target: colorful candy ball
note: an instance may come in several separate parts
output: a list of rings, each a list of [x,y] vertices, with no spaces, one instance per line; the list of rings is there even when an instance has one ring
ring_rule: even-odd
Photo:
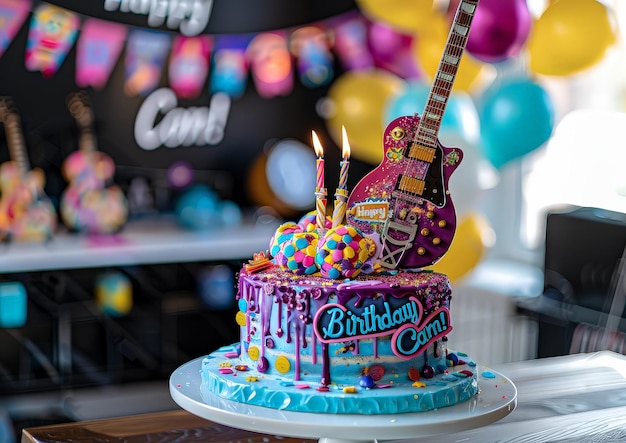
[[[298,226],[301,228],[302,232],[310,232],[317,231],[317,211],[311,211],[302,217],[298,222]],[[330,217],[326,217],[325,222],[325,229],[332,229],[332,220]]]
[[[315,261],[315,257],[317,252],[318,238],[317,232],[303,233],[299,232],[292,235],[290,239],[283,242],[279,245],[279,251],[275,257],[276,263],[282,270],[293,273],[297,275],[310,275],[317,272],[317,267]]]
[[[374,252],[375,246],[369,238],[365,237],[354,227],[345,225],[341,225],[329,230],[319,243],[315,261],[323,277],[332,279],[349,278],[354,278],[359,274],[361,268],[365,262]]]
[[[279,252],[281,243],[291,239],[296,232],[302,232],[302,230],[296,223],[292,222],[285,222],[278,227],[270,241],[270,255],[274,258]]]

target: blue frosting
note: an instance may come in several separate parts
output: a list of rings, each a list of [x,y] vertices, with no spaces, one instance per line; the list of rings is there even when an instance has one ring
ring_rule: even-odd
[[[201,370],[203,396],[209,392],[233,401],[276,409],[301,412],[343,414],[390,414],[427,411],[453,405],[468,400],[478,392],[476,375],[469,364],[456,366],[452,369],[455,375],[447,373],[437,374],[433,378],[421,381],[417,386],[407,377],[398,376],[393,379],[393,383],[379,383],[372,388],[359,387],[359,380],[355,378],[354,385],[343,385],[331,384],[325,392],[318,391],[319,383],[309,381],[300,382],[281,377],[261,373],[251,368],[243,372],[234,368],[241,363],[238,358],[226,357],[232,354],[233,347],[228,346],[216,351],[203,359]],[[226,367],[230,368],[233,372],[227,373]]]

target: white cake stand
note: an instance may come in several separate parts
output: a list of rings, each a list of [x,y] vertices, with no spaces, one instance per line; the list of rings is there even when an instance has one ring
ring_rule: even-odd
[[[198,358],[183,365],[171,374],[169,385],[172,398],[182,408],[200,417],[232,427],[266,434],[293,437],[318,439],[320,443],[374,442],[378,440],[385,440],[411,438],[464,431],[490,424],[506,416],[514,410],[517,404],[517,389],[510,379],[494,371],[489,369],[497,378],[490,379],[479,378],[480,392],[467,402],[427,412],[387,415],[318,414],[278,410],[264,407],[248,405],[224,399],[207,392],[201,392],[201,376],[200,371],[202,358]]]

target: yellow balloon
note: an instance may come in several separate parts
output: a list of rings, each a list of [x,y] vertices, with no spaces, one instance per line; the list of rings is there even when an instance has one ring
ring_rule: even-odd
[[[460,220],[457,226],[455,236],[449,249],[445,255],[434,265],[429,268],[436,272],[446,274],[452,282],[457,281],[468,273],[479,263],[490,246],[493,239],[493,232],[487,220],[479,214],[475,213],[469,213]]]
[[[564,76],[576,73],[586,69],[598,63],[605,55],[606,50],[616,41],[616,35],[610,10],[597,0],[561,0],[553,3],[549,6],[535,23],[528,40],[529,68],[537,74]]]
[[[382,160],[383,149],[382,138],[384,129],[382,116],[387,102],[390,97],[401,92],[405,86],[405,82],[399,77],[386,71],[376,69],[367,71],[352,71],[344,74],[335,80],[329,89],[327,98],[331,105],[326,107],[331,109],[325,117],[328,131],[337,145],[342,147],[341,134],[341,126],[345,126],[349,139],[351,150],[351,156],[357,159],[374,164],[379,164]]]
[[[412,52],[415,59],[428,79],[432,81],[436,73],[443,55],[449,32],[450,25],[445,16],[439,13],[433,12],[430,16],[428,23],[421,31],[417,33],[412,46]],[[465,51],[458,68],[453,89],[457,91],[470,91],[483,79],[491,67],[473,58]]]
[[[429,13],[433,8],[433,0],[357,0],[357,5],[363,14],[373,21],[382,21],[400,30],[412,32],[418,30],[427,23]]]

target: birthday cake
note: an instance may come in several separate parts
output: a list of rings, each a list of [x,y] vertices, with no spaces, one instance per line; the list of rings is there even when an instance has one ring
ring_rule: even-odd
[[[236,320],[240,328],[240,342],[221,348],[204,358],[201,365],[202,391],[245,404],[299,412],[353,414],[391,414],[434,410],[468,400],[478,392],[475,362],[469,356],[449,349],[447,335],[452,329],[450,318],[451,286],[444,274],[421,270],[367,270],[377,246],[352,227],[343,224],[331,229],[319,240],[312,223],[314,216],[308,215],[297,224],[289,222],[280,226],[270,244],[273,260],[261,253],[243,267],[239,273]],[[328,278],[332,271],[338,272],[341,278]]]
[[[349,194],[346,186],[350,152],[345,127],[342,132],[343,152],[332,217],[326,217],[323,147],[314,131],[313,144],[317,155],[316,210],[296,222],[282,223],[270,241],[267,253],[260,253],[241,268],[238,283],[236,320],[240,327],[240,342],[219,349],[201,360],[202,395],[214,395],[240,403],[289,411],[338,414],[393,414],[429,411],[471,400],[478,392],[476,365],[469,356],[449,349],[451,287],[446,275],[426,270],[447,252],[455,234],[456,216],[448,190],[449,177],[463,159],[461,149],[443,147],[436,137],[478,0],[461,0],[427,104],[421,119],[416,115],[397,118],[388,124],[383,137],[383,162],[363,178]]]

